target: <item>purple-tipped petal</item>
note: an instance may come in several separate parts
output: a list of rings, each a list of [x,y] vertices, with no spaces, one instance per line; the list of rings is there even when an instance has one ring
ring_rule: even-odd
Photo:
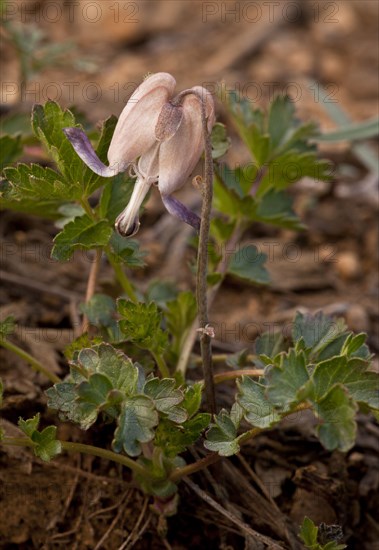
[[[120,116],[114,132],[108,152],[108,160],[111,165],[116,163],[122,165],[127,165],[134,161],[145,152],[156,142],[155,129],[162,107],[168,102],[174,92],[176,81],[169,73],[157,73],[145,79],[132,95],[122,112]]]
[[[161,197],[164,204],[169,213],[175,217],[186,223],[194,228],[198,231],[200,230],[200,223],[201,221],[199,216],[190,210],[182,203],[174,197],[169,195],[162,195]]]
[[[110,167],[103,164],[97,156],[86,134],[79,128],[72,127],[70,128],[64,128],[63,131],[78,155],[89,168],[95,173],[104,177],[111,177],[117,174],[119,171],[117,166]]]

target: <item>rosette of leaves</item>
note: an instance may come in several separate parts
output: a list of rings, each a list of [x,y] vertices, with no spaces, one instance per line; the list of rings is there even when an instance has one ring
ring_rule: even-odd
[[[115,452],[123,452],[132,457],[140,456],[142,444],[151,442],[152,446],[161,447],[167,456],[173,458],[196,440],[209,422],[209,415],[197,414],[201,399],[201,385],[185,389],[178,387],[175,380],[171,378],[160,379],[151,375],[146,379],[142,368],[123,353],[108,344],[82,349],[70,363],[70,373],[64,381],[53,386],[46,391],[49,407],[58,411],[61,418],[78,424],[83,429],[87,430],[94,424],[100,415],[116,424],[112,446]]]
[[[264,376],[257,381],[244,375],[237,383],[238,389],[236,402],[240,409],[233,408],[230,414],[225,411],[221,412],[208,432],[205,447],[226,456],[239,452],[241,442],[245,438],[245,434],[237,435],[242,418],[257,431],[269,428],[285,416],[301,409],[310,408],[319,421],[316,431],[321,443],[329,450],[347,451],[354,445],[357,427],[355,418],[358,410],[379,416],[379,375],[370,370],[371,356],[366,343],[366,334],[355,335],[347,330],[342,320],[335,321],[321,313],[311,316],[298,313],[293,326],[292,343],[285,351],[276,352],[281,335],[275,338],[264,336],[257,343],[257,350],[265,350],[259,356],[260,361],[266,366]]]

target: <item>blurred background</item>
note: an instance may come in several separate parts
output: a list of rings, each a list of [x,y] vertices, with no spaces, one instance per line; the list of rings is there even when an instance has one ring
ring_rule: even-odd
[[[367,118],[377,113],[377,37],[378,3],[370,0],[328,1],[275,1],[245,0],[220,2],[214,1],[178,0],[126,1],[121,0],[2,0],[2,89],[1,103],[3,109],[15,109],[21,100],[23,109],[29,109],[33,103],[54,99],[66,105],[76,104],[95,121],[111,112],[117,115],[136,86],[147,73],[161,71],[173,72],[180,88],[202,83],[215,92],[222,92],[222,82],[225,90],[237,90],[252,101],[263,103],[278,91],[287,93],[297,102],[300,113],[318,118],[324,126],[330,124],[323,103],[339,103],[356,121]],[[317,83],[326,87],[327,97],[322,103]]]

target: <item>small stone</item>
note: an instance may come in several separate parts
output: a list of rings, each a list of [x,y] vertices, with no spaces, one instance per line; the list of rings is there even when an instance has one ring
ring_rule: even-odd
[[[369,322],[369,318],[367,313],[365,309],[362,305],[358,304],[352,304],[346,313],[346,322],[349,328],[353,331],[358,333],[361,332],[368,332],[370,323]]]
[[[346,251],[344,252],[340,252],[337,256],[337,261],[335,265],[338,274],[342,279],[349,280],[353,280],[358,278],[361,274],[361,267],[360,262],[357,256],[354,252],[350,251]]]
[[[362,462],[364,458],[364,455],[361,453],[357,452],[353,452],[349,457],[349,462],[354,463],[352,464],[357,464]]]

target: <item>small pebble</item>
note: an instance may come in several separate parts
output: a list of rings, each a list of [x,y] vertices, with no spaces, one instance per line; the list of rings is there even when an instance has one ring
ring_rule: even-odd
[[[355,253],[351,251],[339,252],[336,258],[335,268],[338,274],[342,279],[347,280],[353,280],[359,278],[362,274],[360,261]]]
[[[346,322],[349,328],[353,331],[357,333],[362,332],[368,332],[370,323],[369,322],[369,318],[367,313],[365,309],[362,305],[358,304],[352,304],[346,313]]]

